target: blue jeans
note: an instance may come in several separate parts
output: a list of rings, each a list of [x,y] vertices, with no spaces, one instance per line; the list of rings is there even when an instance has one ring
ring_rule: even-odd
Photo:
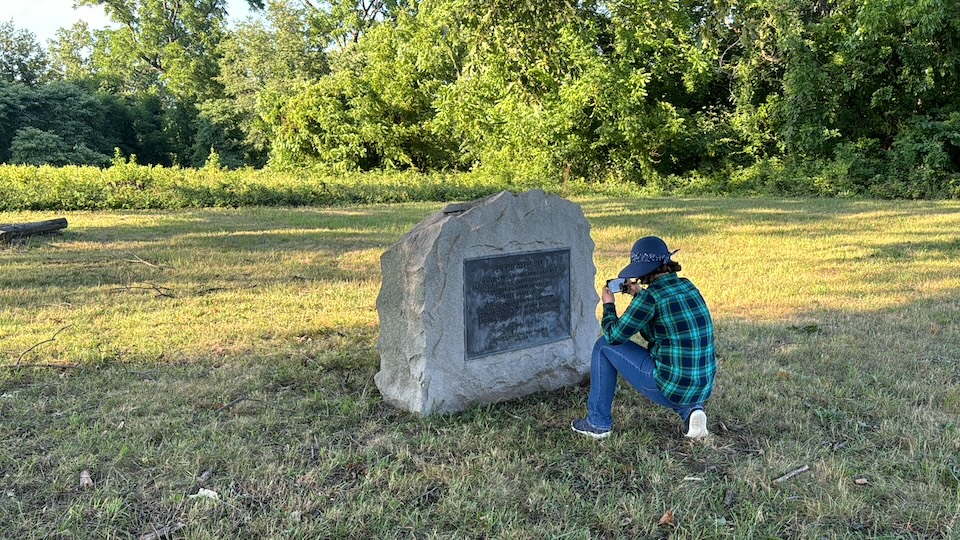
[[[588,402],[588,421],[595,427],[601,429],[611,429],[613,425],[612,409],[618,374],[643,395],[658,405],[669,408],[678,413],[685,423],[692,411],[704,408],[702,403],[679,405],[670,402],[660,391],[653,376],[655,362],[648,350],[631,341],[620,345],[609,345],[602,335],[597,341],[593,349],[592,355],[590,392]]]

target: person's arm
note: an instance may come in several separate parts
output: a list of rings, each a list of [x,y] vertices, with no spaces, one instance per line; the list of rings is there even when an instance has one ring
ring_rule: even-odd
[[[640,291],[627,308],[622,317],[617,316],[615,302],[606,302],[607,298],[604,296],[603,314],[601,325],[604,336],[609,344],[618,345],[626,342],[652,319],[654,313],[655,301],[652,295],[645,289]]]

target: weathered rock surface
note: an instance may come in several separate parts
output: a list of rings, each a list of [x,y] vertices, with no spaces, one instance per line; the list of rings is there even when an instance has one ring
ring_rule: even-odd
[[[421,222],[381,256],[382,283],[377,305],[380,324],[379,349],[382,367],[374,379],[385,400],[394,406],[423,415],[461,411],[473,405],[509,400],[543,390],[552,390],[583,381],[589,369],[590,352],[600,330],[596,317],[597,297],[590,226],[578,204],[535,190],[517,195],[505,192],[471,202],[451,205]],[[500,280],[508,286],[489,288],[490,280]],[[542,276],[529,268],[540,264]],[[568,257],[568,262],[557,268],[552,266]]]

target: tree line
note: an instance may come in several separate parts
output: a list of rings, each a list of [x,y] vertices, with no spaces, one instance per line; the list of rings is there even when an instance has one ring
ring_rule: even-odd
[[[115,24],[108,29],[90,29],[82,23],[61,30],[44,46],[11,22],[0,23],[0,163],[107,165],[119,157],[145,164],[200,166],[214,158],[221,166],[287,168],[317,165],[343,170],[409,169],[421,171],[494,170],[596,181],[612,178],[637,182],[704,183],[735,191],[739,183],[767,186],[775,191],[914,197],[952,196],[960,187],[960,0],[627,0],[615,1],[555,0],[247,0],[258,16],[227,26],[224,0],[79,0],[82,5],[102,5]]]

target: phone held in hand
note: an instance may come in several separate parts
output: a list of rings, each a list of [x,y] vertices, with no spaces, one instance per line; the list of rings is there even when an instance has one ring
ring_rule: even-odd
[[[623,293],[627,291],[627,278],[617,278],[613,279],[606,280],[606,285],[612,293]]]

